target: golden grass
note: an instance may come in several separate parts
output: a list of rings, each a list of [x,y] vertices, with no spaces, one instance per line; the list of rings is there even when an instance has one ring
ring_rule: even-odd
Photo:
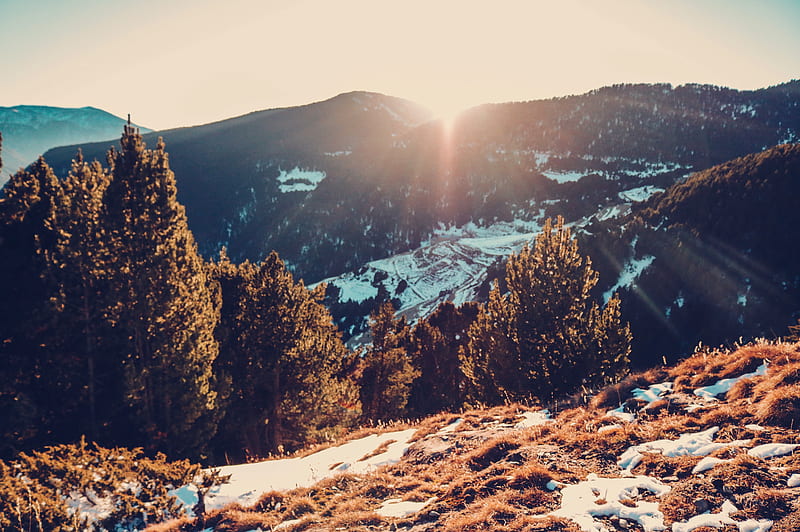
[[[579,526],[567,520],[543,516],[558,507],[561,492],[545,489],[550,479],[573,484],[593,471],[603,476],[618,476],[617,458],[629,447],[645,441],[676,438],[682,434],[719,426],[715,441],[752,440],[752,445],[771,442],[800,443],[797,424],[800,395],[800,345],[761,342],[734,349],[707,349],[699,351],[673,368],[662,368],[634,375],[599,392],[586,406],[574,406],[560,412],[552,423],[520,430],[512,428],[529,406],[514,404],[431,416],[415,424],[405,423],[360,429],[341,442],[392,430],[416,428],[411,450],[401,462],[366,475],[338,475],[312,486],[283,493],[267,492],[251,510],[234,505],[209,515],[208,527],[231,532],[270,527],[290,519],[301,519],[286,531],[425,529],[429,530],[470,530],[578,532]],[[673,489],[658,500],[667,524],[688,519],[701,511],[717,511],[727,497],[741,509],[736,518],[775,518],[774,532],[798,531],[800,503],[787,497],[786,480],[791,473],[800,473],[800,453],[764,460],[751,457],[742,448],[732,447],[713,452],[713,456],[730,460],[700,475],[690,474],[700,457],[669,457],[646,453],[634,472],[663,478]],[[642,404],[631,404],[631,390],[672,379],[682,391],[638,411],[636,421],[627,424],[601,415],[622,402],[637,410]],[[765,360],[769,361],[768,375],[739,381],[723,399],[691,414],[684,409],[696,387],[752,371]],[[388,498],[421,501],[437,499],[420,514],[401,519],[383,518],[374,511]],[[152,526],[147,532],[198,532],[204,528],[188,519]],[[460,417],[462,423],[447,435],[431,436]],[[621,427],[598,434],[598,428],[613,423]],[[745,424],[758,422],[767,429],[745,428]],[[320,445],[302,454],[320,450]]]
[[[800,423],[800,384],[792,384],[794,385],[779,387],[774,389],[769,392],[760,403],[756,411],[756,417],[760,423],[767,425],[779,426],[791,429],[797,428]]]

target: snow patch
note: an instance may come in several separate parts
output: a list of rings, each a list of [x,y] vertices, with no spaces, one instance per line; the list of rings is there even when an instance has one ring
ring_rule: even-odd
[[[354,474],[364,474],[383,466],[398,463],[408,448],[416,429],[376,434],[347,442],[337,447],[331,447],[301,458],[288,458],[255,463],[221,467],[221,475],[231,475],[229,483],[215,488],[207,495],[206,506],[207,510],[217,509],[231,503],[237,503],[243,506],[250,506],[256,503],[261,494],[272,490],[281,491],[308,486],[344,471]],[[184,487],[175,492],[185,507],[190,508],[197,502],[196,492]],[[363,460],[361,459],[385,444],[388,444],[384,452]]]
[[[771,527],[774,522],[767,520],[758,520],[752,519],[742,522],[733,520],[729,515],[738,511],[736,507],[727,499],[723,504],[720,513],[712,514],[708,513],[697,515],[684,522],[676,522],[672,524],[672,532],[690,532],[698,528],[703,527],[722,528],[728,524],[738,526],[740,532],[767,532]]]
[[[541,425],[546,423],[552,421],[550,410],[545,409],[534,412],[526,412],[520,415],[525,418],[514,426],[519,429],[532,427]]]
[[[319,184],[327,177],[324,171],[301,169],[298,166],[288,171],[280,169],[280,173],[277,179],[279,183],[279,189],[281,193],[300,192],[309,192],[315,190]]]
[[[715,384],[694,390],[694,395],[707,399],[713,399],[725,394],[739,381],[745,379],[766,374],[768,366],[767,361],[764,361],[755,371],[735,378],[728,378],[719,380]]]
[[[547,171],[543,171],[540,173],[547,178],[557,182],[561,184],[569,182],[575,182],[579,180],[586,175],[586,172],[565,172]]]
[[[696,465],[692,470],[692,474],[696,474],[707,471],[711,469],[717,465],[721,463],[728,462],[729,460],[722,459],[710,456],[705,457],[699,462]]]
[[[640,202],[645,201],[651,197],[655,193],[664,191],[665,189],[650,185],[646,185],[622,191],[618,193],[618,197],[624,201],[629,202]]]
[[[759,445],[747,451],[748,455],[759,458],[768,458],[786,455],[794,452],[794,450],[800,447],[800,444],[790,444],[773,443],[769,444],[765,444]]]
[[[632,446],[621,455],[617,463],[622,469],[632,470],[639,464],[643,457],[642,452],[658,453],[670,457],[689,455],[694,456],[704,456],[719,448],[719,445],[726,446],[730,444],[713,444],[713,438],[720,428],[715,426],[700,432],[683,434],[676,440],[661,439]]]
[[[646,531],[660,531],[666,529],[663,522],[663,515],[658,509],[658,503],[638,500],[642,492],[650,492],[659,497],[670,491],[669,487],[658,480],[647,476],[640,476],[621,478],[599,478],[595,473],[587,475],[587,480],[578,484],[564,487],[561,492],[562,498],[561,507],[548,515],[566,518],[577,523],[583,531],[602,532],[607,530],[602,522],[595,520],[595,517],[608,517],[612,516],[636,522]],[[634,506],[628,506],[633,500]],[[621,503],[624,499],[626,504]]]
[[[607,291],[603,295],[604,302],[607,303],[613,295],[618,289],[628,287],[642,274],[645,269],[651,265],[656,257],[649,255],[639,259],[630,259],[624,266],[616,283]]]

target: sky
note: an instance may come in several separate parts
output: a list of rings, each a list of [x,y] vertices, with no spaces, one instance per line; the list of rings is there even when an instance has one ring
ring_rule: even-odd
[[[481,103],[531,100],[581,93],[610,84],[647,82],[708,83],[740,89],[755,89],[800,78],[800,0],[628,0],[608,1],[548,0],[135,0],[0,0],[0,107],[26,104],[71,107],[95,106],[124,118],[129,112],[136,123],[154,129],[202,124],[263,109],[307,104],[353,90],[368,90],[414,100],[444,117]]]

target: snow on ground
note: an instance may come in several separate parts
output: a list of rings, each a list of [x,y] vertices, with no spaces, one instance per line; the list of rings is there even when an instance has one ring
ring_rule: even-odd
[[[664,396],[672,392],[673,382],[664,382],[651,385],[647,389],[635,388],[631,393],[634,398],[646,402],[642,409],[654,402],[659,400]],[[606,416],[611,417],[615,417],[626,422],[633,422],[637,416],[634,413],[625,411],[625,406],[621,405],[617,408],[606,412]]]
[[[532,427],[541,425],[546,423],[552,421],[550,410],[545,409],[534,412],[525,412],[520,416],[525,418],[514,426],[519,429]]]
[[[384,517],[403,518],[417,513],[430,504],[436,501],[436,497],[432,497],[427,500],[422,502],[410,501],[404,501],[401,499],[387,499],[375,512]]]
[[[478,227],[471,223],[457,229],[442,227],[431,240],[415,250],[368,263],[361,273],[350,272],[322,281],[340,288],[339,301],[361,302],[376,295],[378,290],[373,284],[376,275],[384,278],[383,283],[389,292],[400,300],[399,314],[406,315],[412,323],[420,316],[427,316],[443,301],[449,300],[458,305],[475,299],[480,285],[485,281],[488,267],[511,254],[519,251],[525,243],[531,242],[539,228],[535,223],[500,223],[489,227]],[[396,288],[404,281],[406,289],[396,294]]]
[[[321,181],[326,178],[326,173],[322,171],[302,169],[296,167],[288,171],[281,169],[277,179],[279,183],[279,189],[281,193],[298,192],[307,192],[315,190]]]
[[[673,382],[664,382],[651,385],[646,389],[637,388],[632,391],[633,397],[640,400],[645,401],[649,404],[659,400],[664,396],[672,392],[673,386]]]
[[[731,378],[723,379],[712,385],[699,388],[694,391],[694,395],[707,399],[714,399],[721,395],[726,394],[731,388],[735,384],[741,380],[767,374],[768,362],[764,361],[762,365],[758,367],[755,371],[735,378]]]
[[[213,489],[206,498],[206,509],[217,509],[234,502],[247,506],[255,504],[263,493],[274,490],[283,491],[312,485],[317,482],[343,472],[355,474],[363,474],[385,465],[397,463],[406,451],[415,432],[415,428],[406,430],[371,435],[364,438],[347,442],[337,447],[331,447],[305,457],[270,460],[257,463],[221,467],[221,475],[231,475],[229,483]],[[191,508],[197,501],[196,491],[189,487],[185,487],[175,492],[185,507]],[[364,458],[382,445],[388,445],[385,451],[370,458]]]
[[[748,455],[759,458],[768,458],[786,455],[794,452],[800,445],[800,444],[790,444],[772,443],[770,444],[765,444],[759,445],[749,450],[748,451]]]
[[[661,439],[632,446],[621,455],[617,463],[622,469],[632,470],[639,464],[643,457],[643,452],[658,453],[670,457],[689,455],[694,456],[705,456],[719,449],[735,446],[739,447],[749,445],[751,440],[737,440],[729,442],[713,442],[713,438],[720,429],[715,426],[703,431],[692,433],[684,433],[675,440]]]
[[[636,417],[634,413],[629,412],[625,411],[624,407],[622,406],[615,409],[609,410],[606,414],[607,417],[613,417],[621,420],[621,421],[630,423],[634,421]]]
[[[690,532],[698,528],[703,527],[722,528],[727,524],[736,525],[740,532],[767,532],[771,527],[774,522],[767,520],[758,520],[752,519],[742,522],[733,520],[729,515],[738,511],[736,507],[727,499],[722,506],[721,512],[713,514],[707,513],[697,515],[684,522],[677,522],[672,524],[672,532]]]
[[[600,478],[594,473],[587,475],[587,480],[574,485],[566,485],[561,491],[562,499],[560,508],[548,514],[574,520],[584,531],[599,532],[607,530],[605,526],[594,518],[617,516],[618,518],[636,522],[646,531],[656,531],[665,530],[663,515],[658,509],[658,502],[652,502],[637,500],[643,492],[649,492],[659,496],[669,492],[670,488],[658,480],[647,476],[640,476],[620,478]]]
[[[618,197],[624,201],[629,202],[641,202],[646,200],[655,193],[664,191],[664,189],[650,185],[646,185],[622,191],[618,193]]]
[[[642,273],[645,269],[651,265],[656,257],[649,255],[639,259],[630,259],[624,266],[616,283],[606,292],[602,296],[606,304],[618,289],[630,286]]]
[[[548,178],[559,183],[574,182],[579,180],[588,173],[584,171],[579,172],[553,171],[542,171],[541,174]]]
[[[800,474],[792,474],[788,480],[787,482],[787,486],[791,488],[798,487],[800,487]]]
[[[731,460],[722,459],[711,456],[706,456],[699,462],[696,465],[692,470],[692,474],[696,474],[704,472],[709,470],[721,463],[725,463]]]

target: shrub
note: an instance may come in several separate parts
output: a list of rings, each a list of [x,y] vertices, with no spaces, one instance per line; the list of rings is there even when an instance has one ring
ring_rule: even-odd
[[[196,481],[203,484],[208,476],[200,474],[200,466],[186,461],[168,462],[163,454],[150,458],[144,456],[141,449],[106,448],[82,442],[76,445],[59,445],[29,454],[22,453],[18,460],[10,464],[0,463],[0,530],[57,531],[116,529],[141,529],[147,524],[183,517],[184,512],[171,490]],[[105,511],[91,519],[67,508],[81,505],[102,507]],[[215,482],[224,482],[222,478],[216,477]]]

